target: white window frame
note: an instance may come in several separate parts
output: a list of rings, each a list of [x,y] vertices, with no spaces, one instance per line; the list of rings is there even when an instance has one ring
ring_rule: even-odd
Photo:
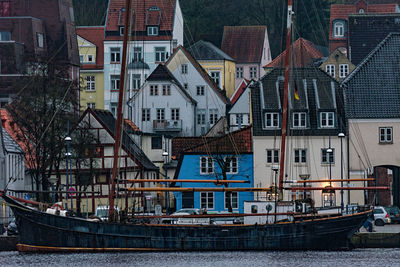
[[[239,169],[238,162],[238,157],[236,156],[226,156],[224,159],[224,161],[228,163],[227,166],[227,174],[237,174],[238,172],[238,167]]]
[[[134,47],[133,50],[133,57],[132,61],[134,62],[137,61],[141,61],[142,59],[142,47]]]
[[[209,119],[210,125],[214,125],[218,120],[218,109],[210,109],[209,112]]]
[[[150,36],[158,36],[159,34],[159,30],[158,26],[147,26],[147,35]]]
[[[279,154],[280,150],[278,149],[266,149],[266,163],[268,164],[272,164],[279,163],[279,159],[280,155]]]
[[[155,62],[164,62],[166,59],[166,47],[156,47],[154,48],[155,56]]]
[[[85,90],[88,91],[95,91],[95,76],[93,75],[90,75],[86,76],[86,86]]]
[[[85,56],[81,54],[80,56],[79,54],[80,59],[80,63],[84,63],[85,59]]]
[[[275,112],[267,112],[269,113],[265,113],[265,127],[268,128],[278,128],[279,126],[279,113]]]
[[[96,108],[96,104],[93,102],[87,102],[87,108],[95,109]]]
[[[170,84],[166,84],[162,86],[162,95],[165,96],[170,96],[171,94],[171,86]]]
[[[178,108],[171,108],[171,120],[176,121],[180,120],[180,109]]]
[[[87,62],[92,63],[95,61],[92,59],[94,59],[93,55],[89,54],[88,56],[87,54]]]
[[[136,90],[140,89],[141,83],[141,79],[140,74],[132,74],[132,87],[130,87],[134,90]]]
[[[299,163],[299,164],[303,163],[307,163],[307,150],[305,149],[294,149],[294,163]]]
[[[205,125],[206,123],[206,110],[204,109],[198,109],[197,112],[197,125]]]
[[[325,69],[326,73],[330,75],[331,77],[335,78],[335,65],[333,64],[327,64],[325,67]]]
[[[320,127],[323,128],[333,128],[335,125],[335,119],[334,112],[320,112]]]
[[[182,64],[181,67],[181,74],[188,74],[188,65],[186,64]]]
[[[236,78],[243,78],[243,67],[236,67]]]
[[[110,75],[110,81],[111,89],[109,90],[113,90],[115,91],[119,90],[120,86],[120,76],[118,75]]]
[[[113,47],[111,48],[110,49],[110,63],[120,63],[121,61],[121,49],[118,47]]]
[[[306,128],[307,126],[307,113],[305,112],[293,112],[292,117],[293,121],[292,126],[293,124],[293,128]],[[297,121],[297,126],[296,124]]]
[[[200,208],[202,209],[206,208],[207,209],[214,209],[214,205],[215,199],[214,192],[200,192]],[[211,197],[212,201],[210,203],[210,199]],[[202,204],[204,203],[205,205]]]
[[[157,121],[160,122],[166,121],[165,120],[165,109],[163,108],[157,108],[156,111]]]
[[[382,144],[392,144],[393,142],[393,127],[379,127],[379,143]]]
[[[344,21],[337,21],[333,23],[335,24],[334,25],[333,34],[335,38],[342,38],[346,35],[344,33],[345,31],[345,25]]]
[[[120,26],[119,31],[120,36],[123,36],[124,34],[124,26]]]
[[[235,210],[239,208],[239,196],[238,192],[231,192],[230,198],[229,200],[231,204],[232,209]],[[227,192],[224,192],[224,205],[225,209],[228,209],[227,204]],[[233,205],[233,201],[231,200],[234,198],[236,198],[236,205]]]
[[[249,68],[250,78],[250,79],[255,78],[257,78],[257,67],[255,66],[253,66]]]
[[[150,85],[150,96],[158,96],[158,85]]]
[[[204,96],[205,94],[205,86],[196,86],[196,95],[200,96]]]
[[[201,156],[200,159],[200,174],[204,175],[209,174],[213,174],[214,172],[214,159],[211,157],[205,156]]]
[[[221,72],[219,71],[210,71],[210,76],[211,78],[218,87],[221,87],[220,83],[221,81]]]
[[[335,164],[335,150],[334,148],[330,148],[332,150],[332,153],[328,153],[327,151],[329,148],[325,148],[321,149],[321,164]],[[328,155],[331,154],[330,156]]]
[[[150,113],[150,108],[142,108],[142,121],[150,121],[151,118]]]
[[[349,73],[349,65],[347,64],[340,64],[339,67],[339,77],[341,78],[345,78]]]

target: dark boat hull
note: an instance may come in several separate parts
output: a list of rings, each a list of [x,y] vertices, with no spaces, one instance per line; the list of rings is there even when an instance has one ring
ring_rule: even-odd
[[[117,224],[98,222],[93,222],[78,218],[57,216],[25,208],[14,200],[4,197],[7,202],[11,203],[16,218],[20,236],[18,247],[18,251],[40,251],[44,252],[59,251],[69,252],[86,251],[182,251],[241,250],[336,250],[349,248],[349,242],[351,237],[361,226],[368,216],[368,212],[345,216],[285,223],[261,225],[200,225],[165,225],[143,224]]]

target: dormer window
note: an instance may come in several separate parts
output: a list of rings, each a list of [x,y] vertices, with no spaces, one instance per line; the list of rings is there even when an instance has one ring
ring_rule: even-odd
[[[343,21],[336,21],[335,23],[334,21],[333,32],[333,37],[337,38],[341,38],[344,37],[345,31],[345,22]]]
[[[296,128],[306,128],[307,124],[306,123],[306,113],[304,112],[294,112],[293,115],[293,127]]]
[[[123,36],[124,34],[124,27],[122,26],[121,25],[119,29],[120,31],[120,36]]]
[[[323,128],[330,128],[334,127],[334,112],[321,112],[320,115],[320,127]]]
[[[266,113],[265,116],[265,127],[268,128],[278,128],[279,126],[279,113]]]
[[[148,11],[160,11],[159,7],[155,6],[153,6],[149,8]]]
[[[158,26],[148,26],[147,29],[147,35],[150,36],[158,36]]]

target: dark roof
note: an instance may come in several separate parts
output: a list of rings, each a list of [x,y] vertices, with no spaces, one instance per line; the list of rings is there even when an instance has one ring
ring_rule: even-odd
[[[226,60],[235,61],[231,57],[211,43],[206,41],[200,40],[191,46],[187,49],[196,60]]]
[[[3,148],[4,146],[4,150],[9,153],[17,153],[22,154],[23,152],[21,148],[12,138],[7,132],[0,124],[0,143],[1,141]]]
[[[192,98],[188,92],[184,89],[180,83],[173,75],[164,64],[159,64],[146,80],[149,81],[169,81],[176,84],[180,89],[183,94],[193,103],[197,103],[197,101]]]
[[[400,118],[400,64],[400,33],[391,33],[371,52],[343,82],[346,98],[346,118]]]
[[[128,64],[128,69],[150,69],[149,65],[146,63],[142,61],[134,61]]]
[[[338,84],[334,79],[318,68],[296,68],[291,70],[291,78],[289,82],[288,103],[289,115],[292,111],[307,112],[309,120],[307,129],[294,129],[288,128],[291,135],[306,135],[311,136],[330,135],[334,135],[345,129],[341,129],[344,120],[343,101],[342,92]],[[281,114],[283,103],[284,69],[273,69],[270,73],[266,74],[259,82],[250,85],[253,122],[253,135],[258,136],[281,135],[281,129],[263,129],[265,112],[277,112]],[[318,127],[319,115],[319,111],[336,111],[338,115],[338,124],[340,127],[334,128],[326,128],[322,129]],[[299,100],[294,99],[294,86],[295,84],[299,95]],[[292,116],[288,116],[288,125],[291,125],[291,121]]]
[[[400,32],[400,14],[372,14],[368,15],[349,15],[349,43],[350,59],[353,64],[358,65],[380,42],[391,32]]]
[[[143,166],[146,170],[158,170],[159,168],[153,164],[153,163],[140,148],[128,134],[124,129],[122,140],[122,145],[126,151],[130,153],[134,158],[135,161]],[[106,110],[94,110],[88,109],[88,111],[93,113],[97,119],[99,119],[104,126],[106,127],[113,137],[115,137],[115,128],[116,120],[110,111]]]
[[[206,142],[205,140],[210,139],[207,137],[174,137],[172,140],[172,154],[171,156],[175,158],[179,158],[180,154],[181,153],[188,148],[196,146]]]
[[[223,35],[222,40],[221,48],[225,53],[229,55],[239,63],[246,63],[261,62],[266,34],[267,29],[266,26],[225,26]]]

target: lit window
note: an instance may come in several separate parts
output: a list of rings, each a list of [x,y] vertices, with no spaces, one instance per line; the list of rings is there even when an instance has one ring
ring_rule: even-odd
[[[330,164],[328,163],[334,164],[334,151],[336,151],[332,148],[331,147],[332,152],[328,152],[328,149],[321,149],[321,156],[322,154],[321,163],[324,164]]]
[[[334,112],[321,112],[320,115],[320,127],[323,128],[334,127]]]
[[[110,79],[111,81],[111,90],[119,90],[120,86],[120,76],[118,75],[111,75]]]
[[[200,196],[201,208],[202,209],[214,209],[214,192],[201,192]]]
[[[306,163],[306,150],[304,149],[295,149],[294,152],[294,162],[297,163]]]
[[[94,91],[95,89],[95,76],[86,76],[86,91]]]
[[[279,163],[279,150],[277,149],[267,149],[266,152],[266,159],[267,163]]]
[[[339,67],[339,76],[340,78],[344,78],[348,75],[349,71],[349,65],[347,64],[340,64]]]
[[[209,174],[214,172],[214,167],[213,158],[211,157],[207,157],[203,156],[201,157],[200,158],[200,174]]]
[[[266,113],[265,116],[265,127],[271,127],[275,128],[279,127],[279,113]]]
[[[379,143],[392,143],[393,141],[393,136],[392,127],[380,127],[379,130]]]
[[[334,79],[335,75],[335,65],[331,64],[327,64],[329,65],[326,65],[325,69],[326,73],[333,77]]]
[[[230,203],[232,209],[237,209],[238,207],[238,192],[229,192],[231,193],[225,192],[225,209],[228,209],[228,203]]]
[[[294,112],[293,115],[293,127],[300,128],[305,128],[306,126],[306,113],[304,112]]]

